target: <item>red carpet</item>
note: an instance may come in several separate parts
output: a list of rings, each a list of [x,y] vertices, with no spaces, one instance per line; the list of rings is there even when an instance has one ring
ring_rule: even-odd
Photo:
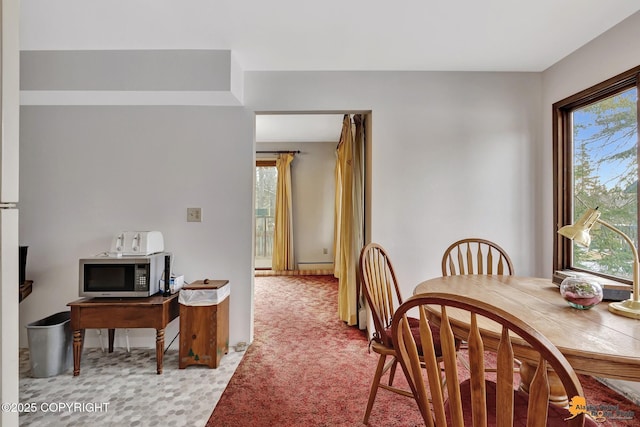
[[[347,325],[337,319],[337,281],[329,276],[255,277],[255,337],[207,423],[207,427],[268,426],[361,426],[370,386],[378,356],[368,352],[365,333]],[[403,426],[419,426],[423,423],[414,400],[380,389],[368,424],[372,427]],[[590,377],[580,376],[588,405],[617,405],[620,410],[633,411],[637,414],[634,420],[610,420],[603,422],[603,426],[631,426],[640,424],[640,408]],[[395,384],[405,382],[400,369]]]

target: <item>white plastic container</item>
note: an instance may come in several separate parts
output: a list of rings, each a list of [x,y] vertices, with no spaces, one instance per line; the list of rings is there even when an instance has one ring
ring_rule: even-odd
[[[179,299],[179,303],[188,306],[206,306],[217,305],[230,295],[230,286],[226,283],[225,285],[217,288],[195,289],[189,289],[187,285],[180,290]]]

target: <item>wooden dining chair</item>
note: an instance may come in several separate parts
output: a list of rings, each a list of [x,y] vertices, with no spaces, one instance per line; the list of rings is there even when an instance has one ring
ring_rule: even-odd
[[[445,250],[442,260],[442,276],[472,274],[485,274],[514,275],[514,268],[512,262],[506,251],[496,244],[488,240],[477,238],[466,238],[453,243]]]
[[[406,376],[426,426],[513,426],[515,421],[528,427],[559,426],[596,426],[596,422],[580,413],[575,416],[566,409],[549,403],[549,389],[547,370],[549,366],[557,373],[569,396],[583,397],[583,390],[576,374],[564,356],[549,340],[523,320],[485,302],[454,294],[433,293],[416,295],[398,307],[392,323],[392,337],[398,360]],[[527,357],[536,362],[538,366],[528,394],[515,389],[514,384],[512,339],[522,340],[530,346]],[[468,379],[461,381],[456,364],[456,350],[454,330],[459,334],[462,327],[460,319],[470,319],[465,321],[471,366]],[[484,368],[485,348],[484,339],[491,339],[495,345],[498,368],[493,380],[487,379]],[[480,332],[486,318],[501,325],[501,333],[487,338]],[[419,335],[411,331],[407,314],[411,310],[419,312]],[[433,321],[438,323],[441,354],[433,352],[434,337],[430,326]],[[443,358],[446,393],[441,388],[441,370],[434,362]],[[455,311],[457,320],[451,321],[448,313],[453,317]]]
[[[403,302],[399,287],[391,260],[382,246],[376,243],[370,243],[362,249],[359,260],[359,271],[362,289],[371,312],[375,330],[369,347],[379,355],[378,362],[372,383],[363,422],[367,424],[371,413],[378,389],[382,388],[409,397],[413,396],[410,390],[401,389],[393,386],[393,382],[397,365],[391,334],[391,323],[396,306]],[[438,334],[437,327],[432,326],[434,338],[433,350],[437,359],[440,352],[437,336]],[[418,334],[418,319],[408,318],[409,323],[413,326],[413,330]],[[382,382],[382,376],[389,371],[388,383]]]
[[[505,250],[495,243],[488,240],[477,238],[467,238],[455,242],[448,247],[443,254],[442,263],[442,276],[473,274],[487,274],[510,275],[514,275],[514,268],[511,260]],[[464,356],[459,358],[468,370],[469,366]],[[467,350],[467,343],[463,340],[460,346],[461,350]],[[519,372],[520,361],[516,361],[514,371]],[[495,368],[485,368],[490,371],[495,371]]]

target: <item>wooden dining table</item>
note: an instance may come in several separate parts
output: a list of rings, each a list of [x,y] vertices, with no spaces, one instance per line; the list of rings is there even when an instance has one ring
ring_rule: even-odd
[[[599,377],[636,381],[640,381],[640,320],[617,315],[608,311],[607,302],[603,301],[590,309],[582,310],[570,307],[560,294],[558,285],[554,284],[550,279],[499,275],[454,275],[427,280],[415,287],[414,294],[434,292],[462,295],[492,304],[525,321],[544,335],[562,352],[576,372]],[[535,368],[535,359],[530,348],[514,339],[514,354],[523,362],[521,368],[521,388],[526,391]],[[488,320],[480,325],[487,348],[492,349],[493,342],[497,345],[499,332],[498,325]],[[567,397],[561,383],[556,379],[550,381],[552,402],[566,405]],[[449,316],[456,325],[454,333],[464,340],[468,331],[468,315],[458,318],[448,311]],[[432,309],[430,313],[436,318],[438,310]]]

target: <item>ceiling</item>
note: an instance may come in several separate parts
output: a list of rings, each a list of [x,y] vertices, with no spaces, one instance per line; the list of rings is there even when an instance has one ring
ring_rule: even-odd
[[[230,49],[243,70],[410,70],[479,71],[542,71],[640,9],[638,0],[460,0],[454,1],[432,0],[324,0],[320,1],[280,0],[263,1],[252,0],[21,0],[21,49],[26,50],[85,49]]]
[[[343,115],[339,114],[274,114],[270,115],[256,115],[256,143],[275,142],[329,142],[336,144],[339,140],[342,128]]]
[[[20,44],[22,50],[131,49],[228,49],[244,71],[345,70],[520,71],[541,72],[639,10],[640,0],[460,0],[454,1],[432,0],[331,0],[313,1],[291,0],[252,1],[247,0],[21,0]],[[256,141],[338,141],[342,115],[274,115],[257,117]]]

